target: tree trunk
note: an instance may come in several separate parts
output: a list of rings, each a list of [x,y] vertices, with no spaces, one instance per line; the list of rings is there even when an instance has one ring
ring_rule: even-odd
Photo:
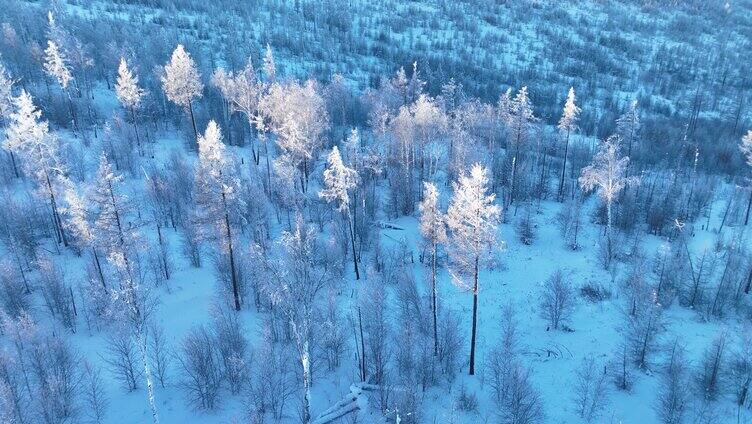
[[[20,178],[20,175],[16,161],[14,152],[10,150],[8,152],[10,156],[13,171],[16,178]]]
[[[265,136],[263,141],[265,153],[266,171],[266,185],[267,195],[271,196],[271,179],[270,162],[269,153],[268,140]]]
[[[56,227],[56,231],[58,235],[58,242],[62,242],[65,247],[69,246],[68,245],[67,238],[64,231],[59,213],[57,208],[56,201],[53,190],[51,182],[48,174],[46,173],[45,175],[50,197],[50,201],[53,214],[53,220]]]
[[[192,101],[189,101],[188,105],[193,129],[194,131],[194,146],[197,146],[198,134],[198,133],[195,121],[194,114],[192,106]]]
[[[563,160],[562,171],[560,179],[558,194],[558,200],[561,201],[563,192],[565,174],[568,155],[569,130],[567,134],[565,141],[565,148]]]
[[[157,228],[158,240],[160,248],[160,254],[164,272],[165,279],[169,281],[170,277],[167,260],[167,255],[163,238],[161,230],[161,226],[158,222],[156,226]]]
[[[358,306],[358,312],[357,310],[358,316],[359,327],[361,350],[361,365],[360,363],[362,381],[365,382],[367,378],[366,366],[365,351],[365,345],[363,331],[362,318],[360,306]]]
[[[474,272],[473,299],[473,311],[472,320],[471,343],[470,359],[469,368],[469,375],[475,375],[475,346],[476,340],[477,318],[478,289],[478,265],[479,259],[476,255],[475,261]]]
[[[144,376],[146,380],[148,399],[149,404],[152,416],[152,420],[153,424],[158,424],[159,422],[151,373],[148,361],[146,341],[145,335],[142,328],[137,329],[137,341],[141,355],[141,359],[144,372]]]
[[[609,267],[612,259],[612,212],[611,201],[607,201],[607,263]]]
[[[231,279],[234,301],[234,306],[236,311],[240,311],[241,307],[239,295],[238,283],[235,266],[233,247],[232,236],[227,209],[225,202],[226,202],[225,192],[222,190],[222,200],[225,211],[224,220],[226,236],[228,241],[228,248],[230,265],[231,275]]]
[[[141,145],[140,138],[138,132],[136,119],[135,108],[131,107],[131,110],[132,122],[138,150],[140,156],[143,156],[143,150]]]
[[[747,208],[746,212],[745,221],[745,226],[749,224],[750,211],[752,208],[752,186],[750,186],[750,194]]]
[[[522,129],[518,128],[516,137],[515,146],[515,150],[514,155],[512,159],[512,167],[510,187],[510,199],[509,204],[511,205],[514,201],[515,190],[516,172],[517,165],[519,152],[519,146],[521,138],[521,134]]]
[[[432,259],[432,304],[433,326],[434,350],[434,356],[438,356],[438,346],[437,323],[437,296],[436,273],[437,247],[435,243],[433,244]]]
[[[97,270],[100,280],[104,289],[107,290],[107,287],[100,261],[99,256],[95,248],[93,246],[92,249],[92,253],[94,258],[95,266]]]
[[[354,225],[349,209],[348,208],[347,215],[348,227],[350,231],[351,242],[353,261],[354,265],[354,269],[356,280],[359,280],[359,270],[357,257],[356,253],[355,242],[355,237],[353,225]]]
[[[303,351],[301,357],[301,362],[303,370],[303,376],[302,374],[304,388],[303,407],[303,413],[302,422],[306,424],[310,422],[311,384],[310,365],[308,341],[303,341]]]
[[[260,148],[257,148],[254,141],[254,138],[258,138],[258,131],[256,137],[251,138],[250,142],[253,160],[255,165],[259,165],[260,161]],[[248,115],[248,121],[250,134],[253,135],[254,129],[254,123],[252,117]]]
[[[66,89],[65,92],[68,100],[69,108],[73,123],[74,129],[75,132],[79,132],[79,129],[72,101],[70,94]]]

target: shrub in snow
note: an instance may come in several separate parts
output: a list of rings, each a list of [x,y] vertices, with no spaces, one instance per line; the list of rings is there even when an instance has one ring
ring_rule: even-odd
[[[598,302],[604,301],[610,299],[612,295],[610,289],[599,283],[589,281],[584,284],[580,289],[580,293],[584,298],[593,303]]]

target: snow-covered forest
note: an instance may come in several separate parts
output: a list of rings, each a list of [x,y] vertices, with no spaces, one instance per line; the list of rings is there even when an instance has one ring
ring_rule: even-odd
[[[752,79],[752,0],[417,1],[305,0],[2,0],[0,8],[0,424],[133,423],[348,423],[595,423],[752,424]]]

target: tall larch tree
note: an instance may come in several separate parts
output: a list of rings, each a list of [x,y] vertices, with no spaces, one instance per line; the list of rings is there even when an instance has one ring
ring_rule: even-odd
[[[75,129],[78,130],[78,124],[72,100],[69,89],[69,85],[73,80],[73,76],[67,58],[62,50],[58,45],[56,41],[48,40],[47,47],[44,53],[44,68],[46,73],[57,81],[67,99],[72,121]]]
[[[58,206],[58,191],[65,186],[67,180],[65,167],[60,155],[60,141],[55,135],[50,133],[47,121],[40,120],[41,112],[36,107],[31,96],[25,90],[13,101],[16,111],[10,114],[10,122],[6,130],[5,148],[17,153],[29,175],[33,176],[38,186],[44,194],[49,199],[57,240],[67,247],[68,243]]]
[[[462,289],[473,292],[473,303],[469,375],[475,375],[477,316],[479,284],[479,274],[481,267],[492,254],[496,243],[501,211],[500,207],[494,203],[495,194],[488,194],[488,170],[476,163],[471,169],[470,173],[461,175],[458,181],[453,184],[453,193],[447,213],[446,220],[450,233],[449,253],[453,261],[452,279],[455,285]],[[467,276],[471,277],[473,281],[466,281]]]
[[[104,289],[107,290],[107,286],[99,250],[93,228],[91,215],[85,198],[79,194],[78,190],[71,184],[66,189],[64,194],[65,204],[65,213],[68,217],[66,223],[66,227],[71,235],[73,245],[77,247],[80,251],[89,250],[91,253],[91,258],[98,277]]]
[[[420,216],[420,230],[425,242],[429,246],[431,254],[431,301],[434,345],[434,356],[438,355],[437,300],[437,264],[438,246],[446,243],[447,241],[445,218],[439,207],[439,193],[435,184],[425,181],[424,186],[423,201],[419,204]]]
[[[316,317],[320,311],[317,300],[318,293],[329,284],[331,276],[326,265],[320,256],[322,246],[317,243],[316,232],[313,226],[307,225],[299,213],[292,231],[283,231],[279,241],[279,255],[272,261],[265,263],[265,271],[269,276],[264,288],[273,303],[287,320],[301,367],[301,374],[303,390],[302,409],[302,423],[308,423],[311,419],[311,399],[313,347],[316,325]]]
[[[226,102],[231,113],[239,112],[244,115],[251,130],[255,130],[259,103],[262,92],[261,87],[254,68],[251,59],[249,58],[244,68],[236,73],[227,73],[218,68],[213,77],[214,82],[221,92]],[[260,153],[256,148],[255,143],[251,140],[251,149],[254,162],[258,166],[260,158]]]
[[[0,127],[5,127],[8,123],[10,116],[14,109],[13,98],[13,89],[14,81],[2,62],[0,62]],[[20,177],[16,156],[12,150],[7,150],[11,163],[14,175],[17,179]]]
[[[99,159],[99,164],[93,186],[89,192],[88,199],[92,207],[93,219],[93,234],[109,256],[112,251],[122,251],[126,259],[133,248],[137,237],[135,231],[126,226],[126,216],[132,206],[125,195],[121,193],[124,177],[120,174],[114,171],[106,155],[102,153]]]
[[[203,87],[197,67],[193,59],[188,52],[186,52],[182,44],[178,44],[173,52],[170,60],[164,67],[164,72],[161,78],[163,88],[168,100],[187,110],[190,116],[195,138],[198,139],[198,133],[195,120],[193,108],[193,100],[202,97]]]
[[[568,154],[569,141],[571,133],[577,130],[577,124],[581,110],[575,103],[575,92],[573,87],[570,87],[566,101],[563,110],[562,115],[557,126],[560,133],[564,139],[564,150],[562,168],[558,191],[558,198],[560,202],[563,197],[564,184]]]
[[[126,224],[126,219],[133,207],[123,190],[124,178],[113,169],[104,153],[100,157],[99,165],[89,199],[93,208],[94,220],[93,228],[95,236],[101,245],[106,247],[107,259],[112,268],[119,283],[118,287],[112,289],[112,301],[109,314],[128,331],[138,349],[143,373],[147,389],[147,398],[154,424],[159,422],[152,374],[149,359],[146,333],[147,329],[148,309],[146,289],[141,282],[139,258],[138,252],[140,238],[135,225]]]
[[[141,105],[145,92],[139,85],[139,81],[138,76],[133,74],[129,68],[125,58],[121,58],[118,69],[118,75],[115,87],[116,96],[124,109],[129,112],[132,123],[138,150],[140,155],[143,155],[143,150],[141,144],[137,126],[138,122],[136,114]]]
[[[268,84],[272,84],[276,81],[277,71],[276,65],[271,46],[267,43],[264,55],[262,64],[265,77]]]
[[[613,256],[612,231],[612,206],[625,186],[638,183],[638,179],[634,177],[627,177],[626,173],[629,161],[629,157],[621,157],[619,151],[620,136],[613,135],[601,143],[593,159],[592,163],[583,169],[579,178],[580,185],[586,193],[597,188],[598,196],[605,203],[607,215],[606,242],[607,266]]]
[[[222,133],[216,122],[212,120],[207,126],[205,133],[198,138],[199,158],[195,173],[195,198],[198,206],[197,217],[206,236],[217,243],[219,253],[227,259],[229,267],[230,281],[234,307],[237,312],[241,309],[240,285],[238,271],[236,243],[234,232],[235,223],[240,219],[239,211],[244,205],[243,200],[239,197],[240,185],[233,158],[226,152],[226,147],[222,140]]]
[[[534,116],[531,102],[528,96],[527,86],[523,86],[511,101],[509,105],[509,111],[505,113],[507,121],[506,124],[510,131],[510,139],[506,149],[513,148],[512,155],[511,172],[509,192],[509,204],[513,203],[516,195],[516,181],[521,158],[520,156],[522,145],[527,142],[531,134],[533,124],[539,119]]]
[[[420,94],[411,108],[411,112],[415,128],[415,135],[417,136],[416,145],[418,153],[420,181],[431,180],[438,169],[438,159],[441,154],[441,150],[438,144],[438,140],[441,139],[441,134],[445,133],[448,127],[448,120],[436,100],[424,94]]]
[[[319,192],[319,196],[323,198],[328,202],[332,202],[336,204],[337,210],[342,213],[345,218],[349,229],[355,276],[358,281],[360,277],[355,244],[355,230],[350,205],[350,196],[349,192],[356,187],[358,179],[358,173],[353,169],[346,166],[343,162],[338,148],[335,145],[327,158],[327,167],[324,172],[324,188]]]
[[[302,85],[295,81],[282,85],[274,84],[262,101],[261,106],[262,111],[270,119],[272,131],[277,135],[276,142],[285,157],[277,161],[278,165],[287,164],[295,168],[299,181],[302,194],[307,192],[308,182],[312,159],[316,157],[323,141],[323,135],[329,127],[329,119],[324,100],[319,93],[315,81],[309,80]]]

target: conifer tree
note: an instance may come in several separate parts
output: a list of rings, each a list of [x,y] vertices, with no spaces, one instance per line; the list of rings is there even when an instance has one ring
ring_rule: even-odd
[[[139,83],[138,76],[134,75],[129,68],[125,58],[121,58],[118,70],[118,75],[115,89],[117,97],[123,107],[130,113],[133,127],[138,149],[140,155],[143,155],[137,124],[137,118],[136,113],[146,92],[137,84]]]
[[[599,197],[605,203],[607,214],[606,244],[607,266],[613,256],[612,233],[612,206],[625,186],[637,184],[639,180],[634,177],[627,177],[626,174],[629,158],[619,156],[619,136],[614,135],[605,140],[600,146],[593,159],[592,164],[584,168],[578,181],[585,192],[597,189]]]
[[[6,130],[6,139],[4,145],[6,149],[16,152],[21,159],[29,175],[33,176],[39,188],[49,199],[57,239],[59,243],[68,244],[58,207],[58,190],[67,183],[66,170],[60,156],[60,140],[53,134],[49,133],[49,127],[47,121],[40,120],[41,113],[34,104],[31,96],[25,90],[13,101],[16,111],[10,114],[10,122]]]
[[[115,272],[119,285],[112,288],[112,300],[109,313],[117,323],[125,327],[138,348],[144,378],[146,381],[147,397],[154,424],[159,422],[150,363],[147,347],[146,333],[149,308],[147,288],[142,284],[139,250],[139,235],[134,225],[126,224],[126,218],[132,206],[127,196],[123,194],[123,176],[114,171],[106,156],[102,153],[96,175],[95,184],[91,189],[89,199],[93,209],[94,219],[93,230],[99,244],[105,247],[107,254],[107,261]]]
[[[194,61],[188,52],[186,52],[182,44],[178,44],[173,52],[170,60],[164,67],[164,73],[161,78],[163,88],[168,100],[187,110],[190,116],[195,138],[198,139],[198,133],[195,120],[193,108],[193,100],[202,96],[203,87],[198,70]]]
[[[54,78],[59,84],[68,101],[69,109],[74,126],[77,131],[78,124],[69,89],[69,85],[73,80],[73,76],[69,67],[67,58],[62,50],[58,45],[56,41],[48,40],[48,44],[45,50],[44,64],[44,68],[47,74]]]
[[[570,134],[577,130],[577,123],[579,119],[579,114],[581,110],[575,103],[575,95],[574,88],[570,87],[565,105],[559,122],[557,127],[563,136],[565,142],[561,176],[560,179],[558,193],[558,198],[560,202],[562,199],[564,184],[568,154]]]
[[[263,59],[263,68],[264,74],[266,78],[266,82],[269,84],[276,82],[276,74],[277,72],[276,65],[271,46],[267,42],[265,53]]]
[[[475,375],[475,351],[477,324],[477,311],[479,287],[479,273],[485,260],[491,256],[496,243],[501,211],[499,206],[494,203],[495,194],[488,194],[488,170],[478,164],[474,164],[469,174],[463,174],[453,185],[453,195],[447,213],[446,220],[450,233],[450,252],[456,270],[451,271],[453,281],[459,288],[473,292],[473,305],[469,375]],[[467,282],[463,276],[472,276],[472,282]]]
[[[438,355],[437,302],[437,262],[438,246],[447,242],[447,237],[445,225],[445,217],[438,208],[439,194],[435,184],[425,181],[423,199],[419,207],[421,213],[420,220],[420,231],[426,243],[430,246],[431,252],[431,295],[434,349],[434,356]]]
[[[4,127],[7,123],[14,108],[13,97],[12,93],[15,82],[7,70],[2,62],[0,62],[0,126]],[[20,176],[16,160],[16,156],[12,150],[7,150],[10,158],[14,175],[17,179]]]
[[[533,124],[539,119],[533,115],[532,105],[528,95],[527,87],[523,86],[509,103],[509,107],[508,112],[504,112],[507,120],[506,123],[511,132],[510,137],[511,147],[508,143],[507,149],[513,149],[512,155],[511,172],[509,192],[509,204],[514,203],[516,192],[516,185],[518,170],[520,166],[521,154],[522,145],[527,142],[531,134]]]
[[[199,158],[195,173],[194,191],[196,202],[199,206],[197,215],[202,231],[207,238],[216,241],[221,257],[226,256],[229,263],[230,284],[232,293],[234,307],[238,312],[241,308],[241,298],[239,276],[238,271],[236,237],[234,230],[235,225],[241,218],[240,210],[246,203],[239,197],[241,185],[237,175],[233,159],[226,151],[219,126],[212,119],[207,126],[205,133],[198,138]]]
[[[352,252],[354,268],[356,280],[360,279],[355,243],[355,231],[350,206],[350,196],[349,191],[356,187],[358,178],[358,174],[355,170],[344,165],[338,148],[335,145],[327,158],[327,168],[324,172],[324,183],[325,187],[319,192],[319,196],[323,198],[328,202],[333,202],[337,205],[337,209],[345,216],[350,234],[350,241]]]

